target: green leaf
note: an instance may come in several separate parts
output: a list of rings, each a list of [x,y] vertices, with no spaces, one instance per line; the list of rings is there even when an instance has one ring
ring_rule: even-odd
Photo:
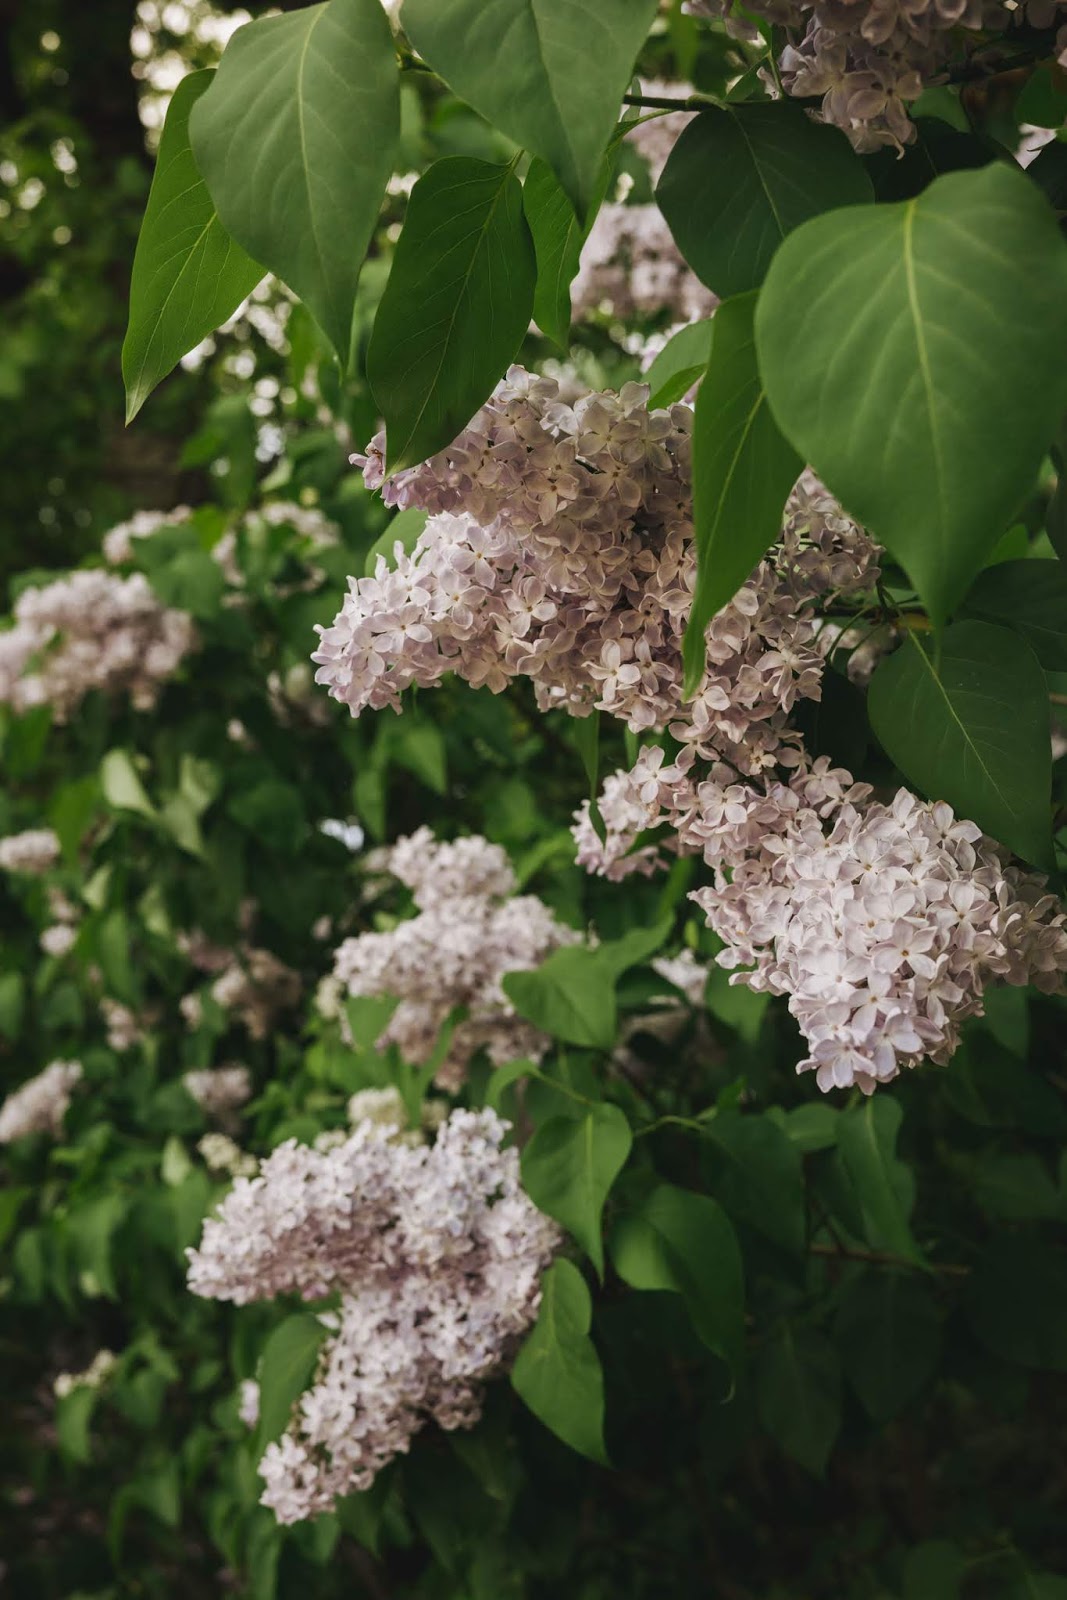
[[[92,1415],[99,1397],[99,1390],[86,1384],[79,1384],[72,1389],[70,1393],[57,1399],[54,1416],[57,1439],[61,1453],[69,1461],[81,1464],[87,1464],[91,1458],[89,1427]]]
[[[579,269],[582,247],[611,180],[615,165],[613,151],[601,163],[600,176],[585,225],[580,224],[570,201],[546,162],[537,157],[531,162],[523,184],[523,206],[534,242],[537,272],[532,316],[543,333],[565,352],[569,348],[571,313],[570,286]]]
[[[902,563],[937,623],[944,622],[1031,488],[1067,401],[1067,250],[1046,202],[1022,173],[998,162],[981,170],[942,175],[916,199],[894,205],[850,208],[811,220],[783,243],[768,273],[755,319],[759,363],[772,409],[785,435],[848,508]]]
[[[0,1033],[11,1042],[18,1038],[25,1005],[25,980],[22,974],[12,971],[0,974]]]
[[[608,1464],[603,1439],[604,1400],[603,1377],[597,1352],[589,1336],[592,1310],[589,1292],[578,1268],[562,1257],[549,1268],[542,1281],[542,1298],[537,1322],[519,1352],[511,1373],[512,1387],[536,1417],[571,1448],[599,1464]]]
[[[294,1405],[311,1381],[317,1365],[320,1348],[326,1336],[326,1329],[316,1317],[306,1313],[298,1313],[287,1318],[275,1328],[266,1342],[259,1364],[260,1408],[255,1444],[257,1459],[271,1442],[277,1439],[288,1427]]]
[[[1053,671],[1067,671],[1067,572],[1059,560],[1022,559],[1004,561],[981,572],[968,592],[964,604],[966,614],[1011,628],[1025,639],[1044,668]]]
[[[817,1478],[822,1476],[841,1423],[841,1378],[837,1353],[825,1336],[807,1325],[783,1323],[757,1354],[755,1366],[756,1403],[762,1424],[787,1454]]]
[[[765,1116],[721,1113],[708,1123],[706,1138],[707,1163],[712,1190],[728,1212],[785,1249],[798,1255],[804,1248],[806,1226],[804,1185],[800,1154],[788,1137]]]
[[[1045,677],[1029,646],[1009,630],[983,622],[961,622],[947,629],[933,658],[910,631],[903,646],[880,664],[871,683],[868,700],[870,720],[877,738],[904,775],[931,799],[945,801],[961,816],[970,819],[1025,859],[1047,866],[1051,853],[1049,700]]]
[[[894,1153],[903,1114],[899,1103],[883,1091],[842,1112],[837,1125],[838,1150],[856,1196],[867,1242],[925,1266],[925,1258],[913,1237],[907,1220],[914,1199],[911,1175]]]
[[[845,1375],[871,1417],[877,1422],[887,1422],[915,1398],[936,1369],[941,1345],[940,1322],[935,1302],[926,1285],[913,1274],[866,1269],[853,1276],[844,1287],[838,1306],[836,1338]]]
[[[151,391],[187,352],[229,317],[265,273],[225,232],[195,161],[189,139],[190,111],[215,76],[210,69],[189,74],[178,86],[170,102],[133,263],[128,326],[122,350],[122,367],[127,396],[127,423],[131,422]]]
[[[654,409],[669,406],[682,399],[693,385],[702,377],[707,366],[712,346],[714,318],[707,318],[682,327],[670,339],[648,369],[644,378],[650,389],[649,408]]]
[[[78,1208],[71,1216],[68,1223],[78,1270],[90,1280],[85,1286],[87,1293],[104,1295],[111,1299],[118,1299],[118,1287],[114,1274],[113,1251],[114,1236],[127,1216],[129,1200],[125,1193],[112,1193],[101,1197]]]
[[[1003,1360],[1036,1370],[1067,1371],[1067,1261],[1063,1254],[1035,1238],[1016,1233],[996,1236],[988,1245],[966,1286],[965,1299],[972,1328],[985,1346]]]
[[[100,780],[106,802],[115,810],[132,810],[152,819],[157,814],[142,784],[129,751],[114,748],[103,757],[100,769]]]
[[[33,1191],[27,1186],[9,1186],[0,1189],[0,1247],[4,1244],[13,1231],[23,1204]]]
[[[745,294],[720,306],[714,317],[710,360],[697,397],[693,431],[693,493],[697,583],[683,646],[686,695],[691,696],[699,686],[705,663],[705,630],[711,619],[732,597],[780,533],[783,505],[804,464],[780,431],[769,409],[758,370],[753,330],[757,294]]]
[[[364,575],[373,576],[379,555],[384,557],[390,570],[395,568],[395,545],[399,541],[405,553],[411,555],[427,523],[429,513],[413,506],[400,512],[393,518],[383,533],[368,550],[364,565]]]
[[[909,1551],[903,1568],[903,1600],[957,1600],[966,1571],[967,1563],[963,1553],[952,1543],[942,1540],[926,1540]]]
[[[193,151],[225,229],[257,260],[284,280],[304,302],[334,346],[343,366],[347,364],[358,275],[377,220],[399,135],[399,75],[391,31],[379,0],[331,0],[285,15],[260,19],[239,29],[226,48],[214,82],[194,108],[190,121]]]
[[[553,1037],[567,1043],[609,1051],[615,1040],[617,1016],[613,974],[605,965],[598,951],[578,946],[557,949],[536,970],[512,972],[504,976],[501,987],[519,1014]]]
[[[782,239],[809,219],[833,208],[873,201],[872,181],[844,135],[836,128],[812,122],[798,105],[783,100],[705,109],[687,125],[673,147],[655,194],[681,253],[702,281],[723,299],[760,287]]]
[[[384,295],[378,309],[367,355],[367,376],[385,422],[390,472],[426,459],[453,441],[488,397],[520,347],[530,320],[536,275],[534,248],[522,207],[522,189],[510,165],[498,165],[459,155],[435,162],[413,190]]]
[[[638,56],[658,9],[658,0],[598,0],[595,6],[564,0],[404,0],[403,28],[418,52],[458,96],[505,135],[549,164],[583,223],[592,208],[602,161]]]
[[[694,1329],[704,1344],[727,1363],[736,1378],[744,1355],[744,1286],[741,1257],[732,1225],[719,1204],[710,1197],[664,1183],[655,1188],[640,1205],[627,1211],[617,1222],[609,1242],[612,1261],[620,1277],[634,1288],[647,1291],[666,1290],[681,1294]]]
[[[186,611],[199,620],[212,620],[218,616],[226,586],[225,575],[217,562],[205,550],[187,549],[178,553],[169,561],[153,566],[149,573],[149,580],[156,595],[164,605]]]
[[[1015,117],[1018,122],[1051,129],[1062,128],[1067,117],[1067,73],[1054,61],[1046,61],[1038,64],[1029,77],[1018,96],[1015,106]]]
[[[632,1146],[632,1133],[624,1113],[614,1105],[603,1103],[592,1106],[580,1119],[555,1116],[538,1128],[522,1152],[522,1184],[537,1207],[566,1228],[589,1255],[599,1276],[603,1278],[602,1212],[609,1191],[626,1162]]]
[[[1061,1216],[1063,1209],[1060,1193],[1043,1161],[1034,1153],[1007,1153],[993,1156],[984,1150],[975,1165],[973,1181],[977,1198],[983,1209],[992,1216],[1012,1220],[1052,1220]]]

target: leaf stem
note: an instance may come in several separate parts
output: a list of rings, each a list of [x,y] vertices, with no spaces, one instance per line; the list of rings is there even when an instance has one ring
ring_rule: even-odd
[[[808,1245],[808,1253],[827,1258],[853,1260],[876,1264],[897,1266],[918,1271],[916,1263],[907,1257],[890,1252],[849,1246],[842,1243],[824,1244],[813,1242]],[[971,1270],[967,1265],[953,1263],[931,1263],[934,1271],[949,1276],[968,1276]]]

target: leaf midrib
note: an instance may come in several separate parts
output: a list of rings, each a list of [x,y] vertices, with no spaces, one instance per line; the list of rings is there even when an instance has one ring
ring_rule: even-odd
[[[919,655],[928,674],[944,701],[952,721],[958,729],[966,748],[972,752],[978,766],[1000,801],[1010,813],[1012,809],[1011,802],[1003,792],[983,758],[981,751],[958,714],[945,686],[926,653],[915,637],[914,633],[909,630],[907,636]]]

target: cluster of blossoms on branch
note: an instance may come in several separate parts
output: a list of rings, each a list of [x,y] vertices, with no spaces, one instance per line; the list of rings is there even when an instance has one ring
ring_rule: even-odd
[[[320,1315],[328,1332],[314,1384],[297,1403],[287,1432],[266,1450],[259,1469],[266,1485],[262,1500],[285,1523],[329,1510],[336,1496],[367,1488],[381,1469],[429,1419],[448,1429],[471,1427],[481,1414],[483,1384],[509,1362],[537,1313],[541,1276],[560,1243],[556,1226],[533,1206],[520,1187],[517,1150],[501,1148],[507,1126],[490,1111],[455,1110],[430,1144],[397,1142],[395,1126],[364,1120],[341,1145],[322,1151],[288,1141],[271,1153],[254,1179],[238,1178],[190,1257],[189,1286],[196,1294],[243,1304],[292,1292],[311,1302],[339,1292],[340,1308]]]
[[[988,42],[989,34],[1007,34],[1025,27],[1049,30],[1064,15],[1061,0],[859,0],[760,0],[740,13],[731,0],[687,0],[684,9],[693,15],[725,19],[731,31],[756,41],[755,17],[785,31],[787,41],[778,58],[778,76],[786,93],[799,98],[820,98],[824,120],[843,129],[859,152],[870,152],[886,144],[899,149],[916,135],[907,107],[930,84],[939,81],[954,62],[962,62]],[[1067,56],[1067,25],[1058,32],[1054,46],[1062,62]]]
[[[267,1039],[278,1017],[296,1005],[302,992],[301,976],[268,950],[243,940],[236,950],[213,943],[198,929],[178,936],[178,947],[200,971],[214,976],[209,991],[211,999],[245,1027],[253,1040]],[[182,997],[178,1007],[190,1029],[199,1028],[203,1019],[203,1000],[199,991],[193,991]],[[251,919],[251,908],[242,907],[242,922],[247,925]]]
[[[251,1076],[247,1067],[239,1063],[228,1063],[218,1067],[190,1070],[183,1075],[182,1084],[190,1096],[207,1115],[216,1118],[226,1125],[231,1123],[235,1113],[250,1099],[252,1092]]]
[[[98,569],[82,569],[42,587],[23,589],[14,607],[14,625],[0,634],[0,701],[20,713],[41,705],[51,705],[56,722],[67,722],[90,690],[128,694],[137,708],[145,711],[155,705],[162,683],[171,677],[197,641],[194,626],[188,614],[162,605],[141,573],[123,577]]]
[[[7,1144],[34,1133],[45,1133],[55,1138],[61,1135],[65,1116],[70,1106],[73,1089],[82,1077],[83,1069],[79,1062],[55,1061],[12,1093],[0,1107],[0,1144]]]
[[[343,611],[320,640],[318,679],[352,709],[397,704],[403,687],[436,683],[448,670],[497,690],[519,674],[533,680],[541,707],[607,711],[647,738],[631,771],[608,777],[599,807],[607,837],[600,839],[585,805],[575,828],[581,864],[611,878],[658,870],[675,853],[702,855],[715,881],[694,896],[726,946],[719,962],[738,969],[732,980],[785,995],[811,1047],[799,1069],[815,1069],[821,1088],[857,1084],[866,1091],[926,1057],[949,1058],[963,1018],[980,1012],[982,991],[992,981],[1059,987],[1067,970],[1065,916],[1039,877],[1019,869],[974,826],[903,791],[884,806],[846,772],[810,755],[792,718],[798,700],[820,698],[828,646],[842,641],[837,626],[821,627],[819,604],[864,596],[878,579],[878,549],[809,472],[801,476],[787,504],[780,541],[706,629],[706,671],[693,698],[683,698],[682,644],[695,582],[689,471],[689,407],[649,413],[642,385],[562,405],[551,382],[514,370],[455,444],[423,465],[384,479],[381,437],[363,459],[365,480],[391,503],[432,512],[413,554],[352,583]],[[672,760],[658,741],[665,733],[678,749]]]
[[[362,933],[345,940],[335,953],[333,972],[326,994],[354,996],[391,996],[400,1001],[378,1042],[381,1048],[394,1044],[406,1060],[419,1065],[431,1058],[449,1016],[458,1007],[464,1008],[438,1072],[439,1083],[458,1086],[473,1055],[484,1048],[494,1065],[519,1057],[541,1059],[549,1039],[515,1014],[500,985],[506,972],[535,968],[560,945],[576,942],[578,934],[557,921],[537,897],[515,895],[515,877],[505,852],[478,835],[440,843],[426,827],[368,858],[368,869],[386,872],[410,889],[418,913],[387,931]]]

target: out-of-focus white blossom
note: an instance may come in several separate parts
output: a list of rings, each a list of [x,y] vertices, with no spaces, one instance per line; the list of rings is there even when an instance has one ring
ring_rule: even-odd
[[[0,839],[0,870],[32,876],[41,876],[50,870],[60,856],[60,841],[52,829],[32,829]]]
[[[384,932],[365,932],[344,941],[334,956],[334,977],[348,996],[395,996],[400,1002],[378,1042],[381,1047],[394,1043],[406,1060],[419,1064],[431,1057],[449,1013],[462,1005],[467,1013],[455,1028],[438,1075],[440,1084],[458,1085],[474,1052],[484,1048],[495,1065],[522,1056],[539,1059],[548,1045],[547,1037],[515,1014],[500,984],[505,973],[537,967],[554,948],[577,941],[577,933],[558,922],[536,896],[514,896],[515,878],[503,849],[477,836],[447,843],[436,841],[426,827],[376,856],[376,862],[411,889],[419,914]]]
[[[182,1083],[191,1097],[204,1112],[225,1121],[232,1118],[232,1114],[247,1102],[253,1092],[248,1067],[238,1063],[229,1063],[219,1067],[187,1071],[182,1078]]]
[[[77,938],[76,928],[69,923],[56,923],[44,929],[40,935],[39,944],[44,953],[53,958],[60,959],[69,953],[75,945]]]
[[[58,1138],[62,1132],[64,1118],[70,1105],[74,1087],[80,1081],[83,1071],[81,1064],[75,1061],[55,1061],[7,1097],[0,1109],[0,1144],[7,1144],[33,1133],[46,1133]]]
[[[259,1162],[255,1156],[245,1151],[228,1135],[216,1131],[202,1136],[196,1147],[210,1172],[235,1178],[247,1178],[255,1176],[259,1169]]]
[[[118,1358],[110,1349],[102,1348],[97,1352],[88,1368],[78,1373],[59,1373],[53,1383],[53,1390],[57,1399],[66,1398],[77,1388],[101,1389],[117,1365]]]
[[[473,1426],[481,1412],[483,1383],[509,1362],[538,1310],[541,1277],[560,1241],[555,1224],[538,1212],[521,1190],[517,1150],[500,1148],[507,1127],[490,1111],[452,1113],[432,1145],[396,1143],[393,1128],[363,1120],[345,1144],[320,1152],[290,1140],[273,1151],[254,1180],[239,1179],[205,1227],[200,1249],[190,1252],[189,1284],[194,1293],[243,1304],[292,1292],[312,1301],[339,1290],[340,1311],[321,1316],[329,1331],[314,1383],[297,1403],[287,1432],[266,1451],[259,1470],[266,1485],[262,1500],[286,1524],[329,1510],[336,1496],[367,1488],[386,1461],[408,1449],[413,1434],[430,1419],[448,1429]]]

